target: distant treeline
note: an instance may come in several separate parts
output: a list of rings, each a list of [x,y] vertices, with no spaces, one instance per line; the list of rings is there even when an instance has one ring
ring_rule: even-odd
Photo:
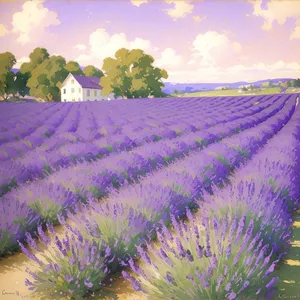
[[[55,55],[51,56],[45,48],[36,48],[29,55],[30,61],[22,64],[18,72],[16,74],[11,70],[16,63],[16,57],[10,52],[0,53],[0,96],[4,99],[17,95],[22,96],[28,95],[48,101],[60,101],[60,89],[63,82],[69,73],[81,75],[99,77],[99,83],[103,88],[102,92],[104,96],[112,92],[116,97],[133,98],[143,98],[151,96],[158,97],[167,96],[161,91],[164,86],[161,80],[163,78],[167,79],[168,75],[166,71],[153,66],[154,58],[138,49],[130,50],[123,48],[117,51],[114,58],[109,57],[105,59],[101,70],[92,65],[88,65],[82,70],[78,63],[74,61],[67,62],[64,57]]]

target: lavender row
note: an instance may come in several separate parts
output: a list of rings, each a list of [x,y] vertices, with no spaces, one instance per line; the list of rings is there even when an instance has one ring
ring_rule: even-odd
[[[227,135],[233,134],[237,131],[233,126],[229,126],[225,132],[223,124],[219,129],[223,133],[218,135],[216,127],[212,133],[192,133],[180,143],[176,141],[161,142],[138,149],[134,150],[129,153],[121,153],[117,155],[108,157],[100,162],[96,162],[93,164],[82,164],[74,168],[68,169],[64,169],[50,176],[45,180],[22,186],[19,190],[14,190],[4,197],[10,199],[14,198],[32,205],[43,195],[47,199],[50,204],[43,206],[43,212],[39,212],[47,220],[48,211],[52,209],[52,205],[55,203],[55,210],[71,202],[65,198],[66,190],[71,190],[73,194],[79,193],[80,197],[85,197],[86,193],[96,197],[100,197],[106,195],[111,184],[116,188],[127,179],[132,181],[158,167],[168,164],[175,159],[192,150],[202,147],[222,138]],[[256,119],[251,118],[249,123],[246,117],[243,122],[249,126],[253,126],[267,118],[264,114],[260,114],[260,119]],[[273,109],[273,115],[277,112],[282,104]]]
[[[108,154],[113,151],[129,150],[134,147],[140,146],[146,143],[166,138],[172,139],[183,133],[185,128],[186,132],[200,130],[201,128],[196,128],[188,124],[183,124],[183,126],[178,126],[177,129],[171,130],[164,128],[160,135],[153,133],[146,132],[146,136],[140,135],[136,136],[133,132],[131,137],[119,135],[116,135],[110,138],[101,139],[92,143],[80,143],[72,144],[63,148],[62,150],[41,153],[32,151],[26,157],[15,162],[6,163],[3,167],[5,167],[4,172],[5,175],[2,175],[2,183],[8,185],[13,177],[15,181],[19,183],[33,179],[36,177],[42,177],[45,173],[45,167],[47,171],[51,171],[62,165],[65,167],[79,160],[92,160]],[[257,112],[261,112],[263,108],[266,108],[278,99],[265,103],[262,107],[258,106],[251,110],[247,113],[241,114],[238,112],[232,114],[228,120],[233,121],[240,117],[244,117]],[[217,116],[215,120],[210,121],[210,123],[206,121],[202,124],[202,128],[207,128],[210,126],[224,121]],[[185,139],[190,139],[189,134]],[[247,124],[243,123],[245,127]],[[59,159],[57,157],[59,152]]]
[[[102,196],[108,191],[111,184],[117,181],[121,182],[122,175],[123,177],[122,171],[118,174],[111,169],[110,173],[107,169],[107,174],[99,174],[99,169],[95,170],[94,177],[88,178],[88,174],[80,173],[74,174],[69,172],[64,176],[72,176],[69,181],[69,185],[67,190],[62,187],[62,184],[66,185],[66,180],[60,183],[55,179],[49,177],[49,181],[31,185],[29,190],[25,187],[17,191],[10,193],[6,198],[3,204],[7,201],[14,203],[18,200],[23,203],[24,202],[43,218],[44,220],[55,221],[57,213],[62,211],[67,207],[74,203],[78,200],[75,193],[82,189],[86,189],[85,185],[89,185],[90,192],[97,196],[97,197]],[[138,161],[136,157],[135,168],[125,168],[129,176],[127,178],[133,177],[139,174],[138,171],[143,171],[141,161]],[[239,155],[239,152],[231,151],[236,157]],[[198,158],[199,154],[194,153]],[[74,181],[75,177],[78,182]],[[195,160],[193,156],[191,160]],[[144,165],[144,169],[148,165]],[[82,193],[83,196],[86,193]]]
[[[92,140],[93,138],[97,138],[97,136],[101,135],[101,131],[104,127],[100,127],[100,132],[97,131],[97,125],[95,128],[95,116],[93,121],[88,124],[84,120],[80,120],[80,123],[78,124],[79,119],[78,114],[75,118],[72,113],[73,121],[68,114],[66,120],[64,120],[64,124],[68,124],[69,119],[74,124],[74,119],[78,121],[75,122],[76,130],[79,125],[78,132],[70,138],[75,137],[75,140],[82,140],[80,141]],[[4,161],[9,159],[20,155],[25,153],[31,149],[37,146],[31,142],[25,141],[12,142],[7,144],[1,149],[2,157],[0,155],[0,160]],[[86,111],[87,106],[78,106],[73,105],[72,108],[77,108],[79,113],[81,111]],[[51,141],[56,141],[56,135],[50,138],[49,144],[51,145]],[[58,133],[62,133],[62,129],[66,128],[64,126],[58,128]],[[90,112],[87,112],[82,115],[83,119],[87,117]],[[65,141],[71,137],[67,135],[64,139]],[[70,130],[72,132],[74,127],[72,123]],[[119,122],[119,127],[125,125]],[[58,136],[58,140],[60,141],[61,136]]]
[[[1,114],[0,129],[0,133],[4,132],[12,128],[23,127],[26,122],[30,121],[38,115],[44,112],[54,106],[55,104],[51,103],[43,104],[39,105],[31,103],[20,103],[16,104],[12,103],[1,103]],[[25,111],[29,112],[24,114],[24,110]]]
[[[49,130],[46,139],[42,140],[38,139],[36,140],[32,140],[31,136],[36,136],[39,130],[39,129],[23,139],[18,141],[7,143],[1,146],[0,161],[12,160],[11,163],[19,161],[17,159],[13,159],[17,157],[23,158],[26,153],[31,152],[38,151],[34,148],[40,149],[44,148],[45,144],[50,145],[53,143],[53,140],[56,140],[62,136],[66,139],[71,137],[67,134],[76,131],[77,126],[79,121],[79,111],[74,110],[75,106],[71,106],[73,107],[69,107],[66,114],[63,110],[60,117],[64,117],[58,128],[55,126],[55,132]],[[38,157],[38,152],[34,154]],[[13,166],[5,166],[5,168]],[[41,146],[41,141],[44,143]]]
[[[58,105],[52,106],[48,109],[50,110],[44,110],[44,111],[41,115],[37,116],[35,116],[35,121],[22,126],[22,128],[14,128],[5,132],[0,133],[0,145],[2,145],[6,143],[26,137],[32,134],[38,129],[45,123],[45,119],[51,121],[52,121],[53,116],[61,110],[65,111],[67,108],[67,106],[63,104],[60,106],[56,106]],[[46,131],[47,127],[44,132],[42,133],[43,135]]]
[[[23,247],[24,252],[39,265],[37,272],[30,272],[35,282],[27,281],[32,290],[39,289],[45,280],[54,274],[60,274],[64,284],[52,280],[51,292],[60,292],[66,296],[77,294],[84,295],[103,287],[102,281],[120,266],[130,265],[133,271],[141,275],[140,269],[135,264],[133,259],[137,251],[150,268],[165,272],[167,263],[170,267],[160,280],[168,280],[161,288],[166,287],[186,272],[191,271],[191,268],[171,274],[169,270],[176,269],[174,264],[170,261],[166,251],[172,252],[178,267],[183,266],[180,262],[184,259],[186,265],[192,266],[196,260],[205,256],[206,261],[202,262],[202,267],[198,271],[204,270],[208,264],[212,267],[207,270],[204,277],[199,279],[200,283],[206,285],[202,288],[211,287],[216,290],[216,283],[210,285],[207,278],[216,272],[226,272],[226,267],[218,271],[218,265],[223,266],[222,261],[212,254],[214,244],[222,250],[222,243],[217,244],[217,235],[213,242],[207,233],[204,240],[199,241],[201,226],[197,227],[197,240],[192,251],[186,251],[181,240],[177,236],[176,243],[179,252],[170,251],[172,245],[164,243],[164,251],[159,253],[148,245],[148,249],[153,250],[151,257],[145,252],[141,246],[153,238],[153,230],[159,221],[167,221],[162,218],[168,214],[168,207],[177,208],[168,215],[181,237],[188,232],[187,225],[181,227],[171,213],[178,213],[193,200],[193,178],[190,177],[192,184],[184,185],[184,191],[179,189],[176,179],[171,184],[172,190],[162,184],[152,185],[145,184],[137,191],[144,191],[145,193],[134,194],[134,186],[131,194],[120,194],[121,205],[109,198],[110,202],[105,205],[90,201],[91,210],[75,208],[76,215],[69,213],[68,217],[76,221],[76,228],[72,228],[65,222],[64,218],[60,218],[60,222],[65,225],[68,233],[62,240],[57,237],[53,228],[49,227],[51,234],[51,239],[46,240],[41,230],[41,240],[49,246],[54,244],[57,257],[50,253],[45,254],[49,265],[44,264]],[[247,267],[253,268],[252,277],[249,272],[247,279],[257,282],[256,278],[262,271],[269,275],[270,271],[266,261],[261,262],[261,257],[265,248],[257,241],[253,243],[248,240],[255,235],[252,230],[247,230],[249,238],[242,242],[240,232],[245,226],[242,218],[234,221],[239,221],[238,229],[234,222],[229,223],[230,229],[224,224],[209,224],[209,220],[203,224],[209,234],[214,229],[223,228],[222,232],[227,232],[227,238],[222,240],[227,247],[231,242],[231,238],[235,238],[235,247],[230,248],[232,252],[226,252],[229,259],[227,273],[230,261],[235,265],[236,255],[246,246],[251,248],[255,246],[259,259],[255,262],[251,261]],[[172,298],[177,297],[177,293],[169,293],[176,287],[170,285],[171,289],[164,293],[157,293],[156,279],[147,272],[149,276],[142,277],[155,284],[153,288],[146,285],[144,289],[139,281],[124,272],[124,277],[132,281],[134,288],[139,291],[156,292],[155,296]],[[267,122],[271,125],[283,124],[293,112],[294,106],[288,104],[283,111],[279,112],[279,118],[270,118]],[[235,291],[231,291],[231,285],[222,288],[222,295],[226,294],[227,299],[236,299]],[[197,299],[205,296],[199,291],[193,292],[188,290],[191,299]],[[176,280],[176,284],[186,280],[195,281],[194,274],[187,274],[190,276]],[[160,239],[161,243],[172,234],[162,225],[161,227],[166,236]],[[93,257],[92,252],[98,251],[101,246],[103,250],[96,261]],[[80,265],[81,269],[70,272],[69,263],[73,266]],[[30,237],[28,241],[31,247],[36,249],[36,243]],[[271,289],[273,283],[270,278],[266,283],[267,290]],[[263,143],[267,140],[261,132],[258,136]],[[161,268],[152,262],[155,258],[161,262]],[[243,281],[239,287],[242,291],[248,287]],[[182,297],[183,291],[178,286],[178,296]],[[81,250],[84,242],[85,252],[76,251],[76,247]],[[164,203],[157,200],[164,196]],[[200,241],[204,246],[196,248]],[[243,156],[240,152],[236,152],[236,156]],[[178,203],[182,203],[182,207],[179,211]],[[187,240],[184,245],[191,246]],[[222,281],[214,276],[213,280]],[[246,147],[241,145],[236,144],[239,148]],[[132,207],[131,203],[140,204]],[[125,202],[130,196],[130,202]],[[272,134],[277,133],[274,128]],[[249,144],[248,152],[252,148]],[[161,231],[157,231],[157,235],[161,234]],[[220,250],[219,255],[225,252]]]

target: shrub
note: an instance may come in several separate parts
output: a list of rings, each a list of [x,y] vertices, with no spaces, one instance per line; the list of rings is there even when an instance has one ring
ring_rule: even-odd
[[[253,295],[264,295],[271,291],[278,278],[270,278],[269,274],[273,271],[275,262],[270,261],[272,252],[266,257],[264,256],[269,246],[264,244],[260,233],[256,234],[253,229],[255,220],[251,219],[248,226],[245,226],[245,218],[236,216],[230,220],[225,218],[220,220],[212,218],[205,218],[201,221],[199,216],[196,220],[188,210],[189,226],[185,223],[178,223],[176,219],[172,218],[174,229],[173,233],[165,227],[161,232],[157,232],[160,244],[156,247],[148,245],[148,252],[138,246],[138,252],[142,259],[142,263],[137,267],[133,261],[129,261],[130,266],[133,276],[123,270],[123,277],[131,282],[134,289],[146,293],[152,299],[215,299],[253,299]]]

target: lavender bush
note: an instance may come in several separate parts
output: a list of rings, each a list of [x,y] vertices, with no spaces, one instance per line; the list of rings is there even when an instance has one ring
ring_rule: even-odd
[[[243,217],[236,216],[231,219],[225,217],[224,219],[193,217],[190,211],[187,211],[190,227],[185,223],[179,223],[173,216],[172,221],[174,229],[172,233],[164,226],[162,231],[157,233],[159,240],[159,245],[147,245],[148,251],[138,247],[138,252],[142,261],[138,267],[131,259],[129,263],[132,275],[126,271],[122,272],[124,278],[130,281],[135,290],[144,292],[152,299],[211,299],[215,300],[222,299],[253,299],[254,295],[261,297],[273,292],[273,288],[278,278],[272,278],[270,275],[274,269],[276,262],[270,260],[272,252],[267,256],[265,256],[269,246],[264,244],[260,233],[254,233],[254,226],[255,220],[251,219],[247,227]]]
[[[20,188],[15,190],[11,193],[7,199],[9,201],[16,199],[20,202],[25,204],[38,214],[43,222],[48,222],[54,225],[58,224],[57,213],[63,213],[66,209],[68,207],[76,201],[76,195],[69,190],[64,188],[61,184],[57,183],[37,182],[31,185],[29,190],[26,185]]]
[[[120,260],[125,261],[130,257],[134,257],[136,254],[136,249],[135,245],[141,245],[150,240],[147,236],[151,233],[153,226],[141,213],[136,212],[133,208],[127,205],[109,203],[105,204],[97,203],[93,201],[89,201],[89,208],[85,205],[79,209],[75,208],[75,214],[68,212],[68,218],[76,224],[76,232],[78,231],[83,237],[89,240],[96,239],[94,240],[104,241],[107,245],[111,247],[111,251],[114,258],[110,267],[113,271],[120,267]],[[67,225],[62,218],[61,223],[71,230],[71,227]]]
[[[107,277],[110,272],[108,265],[111,259],[111,249],[104,243],[100,240],[84,239],[79,232],[74,233],[66,232],[61,239],[57,234],[51,225],[47,225],[49,234],[47,236],[40,225],[38,228],[39,240],[42,246],[46,246],[46,250],[42,251],[30,234],[26,234],[27,238],[27,242],[32,250],[30,251],[20,242],[21,251],[25,254],[34,262],[37,268],[34,272],[27,268],[26,271],[32,277],[24,282],[28,288],[41,297],[45,295],[54,299],[61,299],[66,296],[76,300],[82,299],[85,296],[102,287],[102,281]],[[33,249],[37,254],[31,253]]]
[[[25,236],[25,232],[28,231],[33,232],[37,225],[39,221],[39,216],[31,209],[24,204],[19,202],[15,199],[8,200],[4,198],[0,202],[0,256],[4,255],[9,251],[13,251],[18,249],[18,245],[17,240],[23,240]]]
[[[223,218],[226,216],[231,219],[235,216],[244,217],[247,225],[251,219],[255,220],[254,227],[254,233],[261,233],[261,237],[264,241],[264,243],[274,248],[274,254],[284,252],[289,246],[289,242],[291,234],[291,229],[292,219],[288,211],[288,207],[286,203],[286,199],[282,194],[274,192],[271,186],[267,184],[261,185],[254,180],[250,181],[242,181],[232,184],[221,190],[214,188],[213,196],[206,193],[203,196],[203,201],[199,202],[199,206],[204,215],[219,218]]]

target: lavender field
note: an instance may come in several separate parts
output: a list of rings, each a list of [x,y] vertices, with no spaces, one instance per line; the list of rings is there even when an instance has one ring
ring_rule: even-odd
[[[299,208],[300,191],[300,117],[297,94],[231,97],[175,98],[117,100],[109,102],[56,103],[0,103],[0,291],[7,293],[3,299],[88,299],[197,299],[210,300],[278,299],[280,275],[277,268],[286,258],[293,243],[293,218]],[[122,295],[117,291],[127,285],[133,298]]]

